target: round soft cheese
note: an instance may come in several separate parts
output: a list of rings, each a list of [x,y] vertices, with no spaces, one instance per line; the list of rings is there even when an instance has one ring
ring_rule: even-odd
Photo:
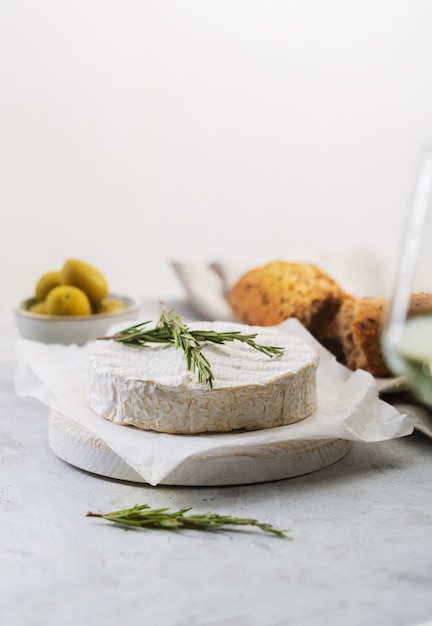
[[[149,348],[130,346],[112,341],[97,341],[89,359],[88,403],[90,407],[99,415],[118,424],[133,425],[141,429],[176,434],[194,434],[204,432],[227,432],[239,429],[256,430],[290,424],[302,420],[314,411],[317,404],[316,375],[319,359],[317,352],[306,342],[276,330],[224,322],[198,322],[190,325],[191,329],[212,330],[219,332],[239,331],[245,334],[256,334],[255,343],[283,347],[284,353],[272,358],[241,342],[218,344],[207,342],[201,350],[210,363],[214,375],[213,388],[198,382],[196,374],[188,370],[183,352],[172,345],[151,344]]]

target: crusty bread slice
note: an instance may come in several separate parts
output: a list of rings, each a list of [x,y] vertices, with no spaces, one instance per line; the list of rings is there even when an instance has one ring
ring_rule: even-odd
[[[389,300],[383,297],[372,297],[374,298],[348,299],[343,302],[335,318],[333,326],[333,333],[338,337],[342,346],[342,354],[338,358],[352,370],[360,368],[364,369],[377,377],[387,377],[393,375],[385,360],[381,348],[381,337]],[[410,298],[408,317],[432,312],[432,294],[424,293],[413,293]]]
[[[364,298],[344,301],[335,319],[335,324],[338,329],[339,335],[343,350],[341,361],[353,370],[360,368],[365,369],[375,376],[380,377],[390,376],[391,373],[385,361],[381,350],[380,341],[384,312],[388,302],[386,298]]]
[[[323,314],[317,319],[317,323],[313,333],[316,339],[328,350],[335,355],[340,362],[345,363],[345,336],[341,328],[341,320],[338,314],[342,307],[348,311],[356,300],[355,296],[344,293],[336,297],[332,296],[333,306],[327,307],[328,315]]]

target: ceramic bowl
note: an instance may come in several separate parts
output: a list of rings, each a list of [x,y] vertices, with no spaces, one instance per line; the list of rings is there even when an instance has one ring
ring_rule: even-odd
[[[13,309],[19,335],[24,338],[46,343],[74,344],[81,345],[105,335],[111,325],[139,319],[140,304],[132,298],[110,293],[110,297],[122,300],[126,304],[125,308],[110,312],[79,316],[67,316],[45,315],[29,312],[28,307],[35,303],[34,298],[26,299]]]

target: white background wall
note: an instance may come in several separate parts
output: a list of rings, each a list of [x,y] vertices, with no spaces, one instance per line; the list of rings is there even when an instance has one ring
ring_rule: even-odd
[[[254,265],[275,258],[293,259],[307,250],[377,246],[395,253],[399,247],[420,150],[432,137],[432,2],[428,0],[0,0],[0,228],[1,302],[11,304],[31,294],[39,274],[58,267],[69,257],[85,258],[105,272],[113,289],[150,298],[184,293],[168,263],[172,258],[201,264],[219,258],[244,260]]]

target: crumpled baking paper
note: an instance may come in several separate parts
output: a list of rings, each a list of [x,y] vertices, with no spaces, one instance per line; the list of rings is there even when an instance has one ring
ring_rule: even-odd
[[[235,446],[264,444],[292,440],[337,438],[355,441],[372,442],[386,440],[411,434],[414,427],[407,415],[400,413],[390,405],[379,399],[377,386],[373,376],[362,370],[352,372],[337,362],[333,355],[324,349],[296,319],[289,319],[274,328],[300,338],[312,344],[320,355],[320,363],[317,374],[318,407],[312,415],[298,423],[259,431],[186,435],[176,435],[150,432],[115,424],[99,416],[87,406],[87,390],[88,356],[93,346],[93,342],[81,347],[52,344],[48,345],[25,339],[18,340],[15,384],[18,395],[37,398],[51,409],[69,417],[98,437],[151,485],[157,485],[188,457],[206,451]]]

